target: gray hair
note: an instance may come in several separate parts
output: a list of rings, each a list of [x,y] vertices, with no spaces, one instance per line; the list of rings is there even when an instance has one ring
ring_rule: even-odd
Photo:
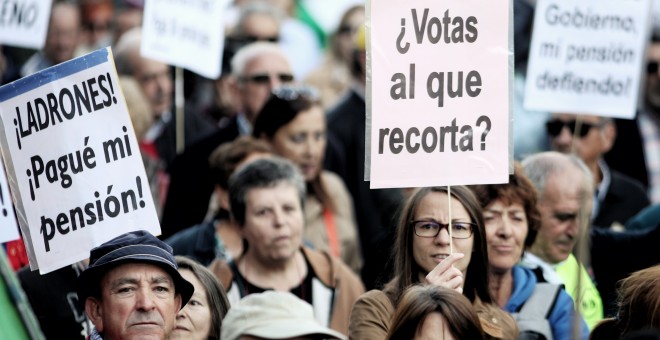
[[[266,2],[260,1],[256,1],[243,6],[240,12],[237,24],[233,33],[238,36],[246,34],[244,30],[244,26],[245,22],[250,16],[255,15],[262,15],[267,16],[273,19],[277,24],[277,26],[281,28],[281,25],[284,18],[284,14],[279,8],[275,7],[270,4]]]
[[[133,55],[139,52],[142,36],[142,31],[141,27],[135,27],[124,33],[116,44],[113,50],[114,63],[118,74],[121,75],[126,75],[133,76],[135,71],[133,63]]]
[[[285,60],[289,60],[281,49],[278,44],[269,42],[255,42],[239,49],[232,59],[231,62],[231,74],[239,79],[243,76],[248,63],[249,63],[254,59],[265,54],[276,54],[282,56]]]
[[[246,206],[246,200],[247,194],[251,189],[266,188],[271,188],[279,184],[284,183],[289,184],[296,188],[299,196],[301,207],[303,206],[306,195],[306,189],[305,182],[297,166],[288,160],[277,156],[273,156],[260,159],[250,162],[236,170],[229,180],[229,192],[230,210],[233,218],[237,221],[240,226],[244,226],[245,222]]]
[[[524,172],[533,184],[537,191],[538,199],[542,201],[547,180],[551,175],[560,174],[565,171],[570,167],[578,168],[584,174],[585,182],[581,184],[584,192],[590,195],[592,190],[593,177],[591,172],[584,162],[577,156],[573,154],[563,154],[558,152],[551,151],[534,154],[526,158],[521,162]]]

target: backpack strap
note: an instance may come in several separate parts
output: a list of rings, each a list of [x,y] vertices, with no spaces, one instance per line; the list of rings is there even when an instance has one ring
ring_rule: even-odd
[[[563,285],[547,283],[537,283],[531,296],[529,297],[520,310],[519,313],[525,316],[533,316],[547,319],[555,304],[559,293]]]
[[[553,339],[552,329],[548,318],[555,305],[558,296],[563,287],[559,284],[554,284],[542,282],[536,284],[532,293],[518,312],[512,314],[518,324],[520,332],[519,339]]]

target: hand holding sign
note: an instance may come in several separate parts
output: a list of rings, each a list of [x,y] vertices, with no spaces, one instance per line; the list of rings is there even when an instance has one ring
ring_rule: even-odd
[[[462,294],[463,290],[464,277],[462,272],[453,265],[465,256],[461,253],[454,253],[443,259],[437,265],[425,278],[426,283],[455,290]]]

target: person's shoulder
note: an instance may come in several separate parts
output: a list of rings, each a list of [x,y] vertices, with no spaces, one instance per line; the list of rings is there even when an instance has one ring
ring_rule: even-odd
[[[385,339],[390,326],[391,319],[394,313],[394,307],[386,294],[379,290],[371,290],[361,295],[355,303],[352,309],[349,324],[349,334],[351,339]]]
[[[323,170],[321,174],[321,178],[325,187],[332,196],[339,195],[344,195],[348,193],[348,190],[342,178],[334,172],[326,170]]]
[[[517,339],[518,337],[519,330],[515,320],[509,313],[494,305],[489,303],[483,303],[480,299],[476,298],[473,304],[474,309],[478,316],[484,332],[492,338],[499,339]]]
[[[358,300],[359,302],[373,306],[380,306],[385,307],[383,309],[388,309],[395,310],[390,299],[385,292],[377,289],[373,289],[366,292],[360,296]]]
[[[329,124],[339,121],[343,118],[349,118],[356,115],[353,114],[356,109],[360,107],[363,111],[366,109],[364,101],[360,97],[353,89],[348,89],[340,98],[333,107],[329,108],[327,115]]]
[[[612,190],[624,191],[630,194],[640,194],[644,197],[647,197],[647,194],[642,183],[635,179],[629,176],[615,170],[610,170],[612,178]]]

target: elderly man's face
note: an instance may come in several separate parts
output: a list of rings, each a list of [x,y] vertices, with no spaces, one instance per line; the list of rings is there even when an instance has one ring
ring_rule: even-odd
[[[101,300],[90,297],[86,302],[86,311],[98,331],[104,334],[104,339],[166,339],[174,329],[176,315],[181,306],[181,296],[175,293],[174,283],[170,275],[160,267],[151,264],[139,263],[131,263],[118,266],[106,273],[101,282]]]
[[[289,63],[283,55],[272,53],[267,53],[254,58],[248,62],[243,73],[238,80],[238,89],[240,100],[240,104],[247,119],[254,124],[257,115],[269,97],[272,89],[289,82],[293,80],[292,70]]]
[[[74,5],[68,4],[59,4],[53,7],[52,13],[44,49],[44,53],[52,60],[54,64],[58,64],[73,58],[75,50],[78,45],[80,30],[80,14],[78,10]]]
[[[135,77],[139,83],[145,95],[151,106],[155,118],[159,117],[164,112],[170,109],[173,88],[169,66],[163,63],[153,60],[147,59],[134,55]]]
[[[552,136],[552,149],[564,153],[570,153],[574,147],[577,155],[587,164],[592,164],[598,161],[603,154],[610,150],[614,142],[615,135],[613,126],[602,118],[597,116],[585,115],[579,116],[582,121],[581,130],[585,133],[582,137],[578,132],[576,139],[575,134],[568,126],[576,122],[577,116],[569,114],[554,114],[550,121],[561,122],[565,124],[556,136]]]
[[[552,174],[547,180],[543,194],[538,204],[541,215],[541,225],[535,241],[530,250],[534,254],[549,263],[554,264],[566,260],[573,250],[580,236],[579,220],[581,208],[584,213],[591,211],[591,197],[581,184],[587,182],[584,175],[579,168],[571,167],[570,170],[564,171],[559,174]]]

